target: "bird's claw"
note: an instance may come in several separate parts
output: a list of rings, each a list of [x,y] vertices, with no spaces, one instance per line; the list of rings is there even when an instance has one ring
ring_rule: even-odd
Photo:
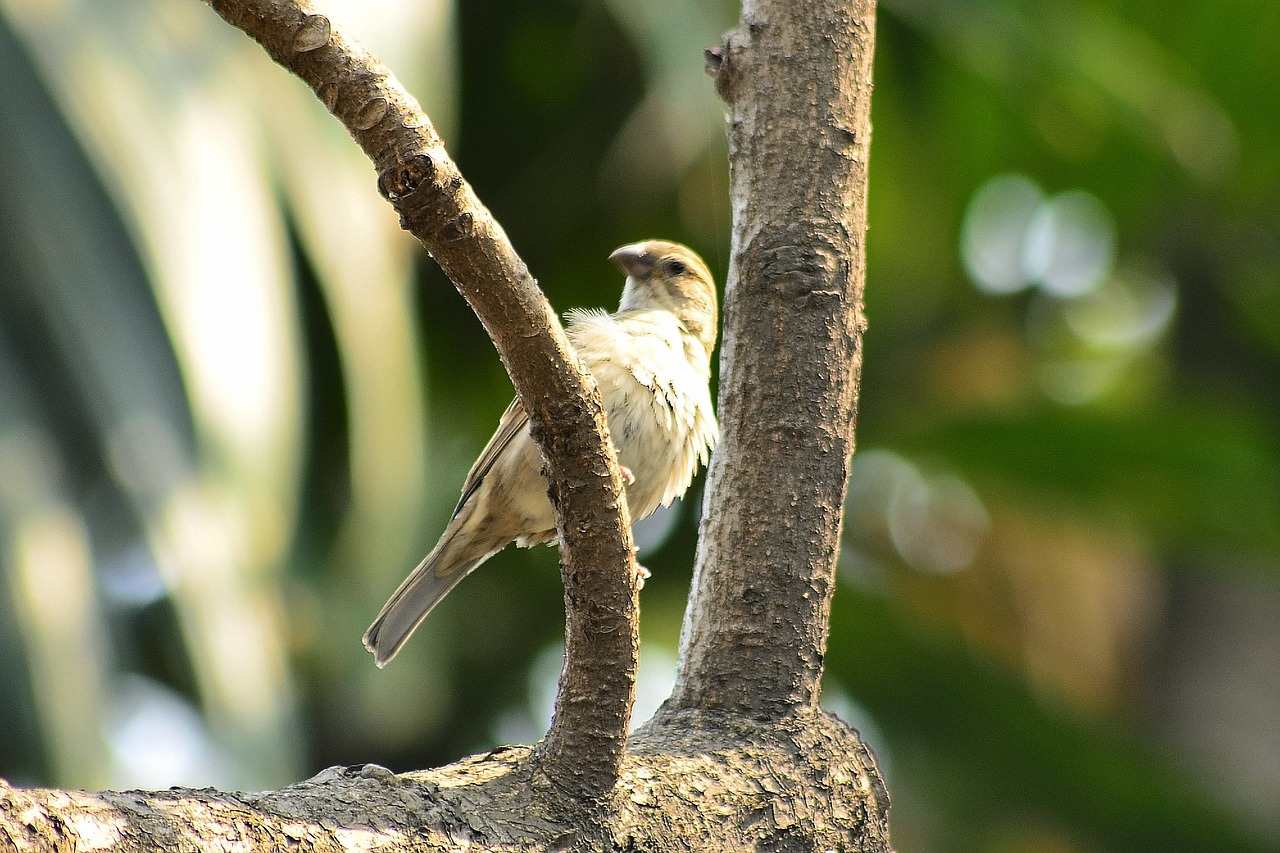
[[[637,589],[643,589],[646,580],[651,577],[651,573],[648,569],[638,562],[636,562],[637,584]]]
[[[635,476],[631,469],[623,465],[619,465],[620,470],[624,486],[629,486],[634,484],[635,480]]]

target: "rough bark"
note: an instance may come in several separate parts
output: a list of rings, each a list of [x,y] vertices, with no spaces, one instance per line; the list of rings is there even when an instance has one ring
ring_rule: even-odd
[[[683,631],[680,676],[670,707],[717,709],[772,719],[817,702],[854,428],[860,370],[874,10],[874,0],[757,0],[745,3],[741,25],[706,57],[718,91],[731,108],[731,189],[734,217],[731,265],[726,290],[719,398],[722,437],[709,472],[694,583]]]
[[[177,788],[159,792],[86,792],[12,789],[0,783],[0,848],[18,853],[58,853],[77,850],[141,851],[339,851],[387,849],[411,853],[460,850],[721,851],[738,850],[887,851],[886,800],[873,760],[842,723],[819,713],[796,715],[778,724],[689,711],[671,719],[675,725],[635,737],[613,796],[597,805],[588,821],[567,821],[548,807],[527,746],[502,749],[443,768],[398,776],[377,765],[330,769],[298,785],[263,793],[231,793]]]
[[[720,408],[724,437],[713,463],[694,590],[686,620],[679,685],[670,703],[621,750],[615,734],[627,711],[589,707],[602,696],[630,695],[636,637],[581,633],[567,639],[588,644],[594,660],[624,651],[583,693],[564,679],[555,726],[542,747],[508,747],[437,769],[397,776],[380,767],[335,768],[281,791],[249,794],[198,790],[98,793],[0,788],[0,847],[28,850],[457,850],[805,850],[888,851],[888,800],[873,757],[850,728],[815,708],[857,396],[873,11],[871,0],[747,2],[741,26],[707,56],[719,90],[732,107],[734,238],[726,305]],[[557,324],[500,229],[471,193],[418,108],[389,75],[323,18],[291,2],[209,0],[221,14],[262,42],[272,56],[306,80],[378,165],[380,188],[475,307],[492,334],[532,416],[561,423],[554,433],[541,429],[557,495],[584,522],[602,512],[627,525],[617,468],[599,433],[587,441],[585,425],[603,426],[598,397],[585,397]],[[569,576],[615,573],[589,567],[630,561],[630,540],[605,523],[606,535],[565,537],[570,634],[635,607],[631,584]],[[596,751],[616,759],[616,784],[603,792],[599,776],[557,772]],[[574,542],[592,542],[594,564]]]
[[[499,225],[462,176],[426,114],[390,71],[305,0],[208,0],[217,13],[260,43],[272,58],[306,82],[374,163],[380,192],[396,207],[403,227],[418,238],[473,308],[492,338],[531,422],[531,434],[543,452],[560,539],[560,560],[566,600],[565,668],[561,679],[554,721],[537,755],[547,776],[573,801],[594,798],[613,788],[628,732],[638,658],[638,595],[633,545],[621,479],[598,391],[572,350],[550,305]]]

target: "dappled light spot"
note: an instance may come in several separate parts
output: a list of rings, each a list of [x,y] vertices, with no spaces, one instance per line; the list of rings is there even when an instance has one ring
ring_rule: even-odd
[[[910,461],[889,451],[877,449],[857,452],[853,460],[846,509],[847,513],[846,536],[867,543],[870,548],[889,546],[901,560],[916,570],[936,574],[950,574],[968,568],[990,530],[990,520],[982,502],[973,489],[957,475],[947,472],[924,472]]]
[[[1031,284],[1024,261],[1029,224],[1044,199],[1043,191],[1029,179],[1022,175],[1008,174],[995,177],[980,188],[970,201],[963,225],[961,239],[961,254],[967,271],[978,288],[991,294],[1010,294],[1023,290]]]
[[[135,673],[128,673],[118,681],[107,729],[107,738],[112,758],[112,784],[127,787],[159,788],[177,784],[192,786],[208,785],[226,786],[234,783],[228,759],[221,753],[199,711],[192,703],[162,683]]]
[[[1110,214],[1096,197],[1082,190],[1072,190],[1049,197],[1040,203],[1028,227],[1023,248],[1023,266],[1028,278],[1036,283],[1047,293],[1062,297],[1074,297],[1091,292],[1110,271],[1114,260],[1115,230]]]
[[[1051,296],[1074,297],[1090,292],[1111,272],[1115,251],[1115,227],[1108,210],[1094,195],[1082,190],[1071,190],[1048,197],[1031,179],[1019,174],[1004,174],[991,179],[976,191],[967,209],[961,235],[961,255],[968,273],[978,289],[991,294],[1012,294],[1034,285]]]

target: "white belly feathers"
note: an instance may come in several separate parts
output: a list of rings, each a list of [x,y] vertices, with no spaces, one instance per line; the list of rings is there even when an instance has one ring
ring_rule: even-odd
[[[636,480],[627,488],[628,505],[633,522],[668,504],[685,491],[699,465],[704,464],[719,435],[708,388],[709,364],[701,344],[686,341],[686,334],[674,316],[665,311],[636,311],[613,315],[595,311],[571,312],[567,334],[600,388],[620,464],[629,469]],[[677,395],[676,386],[685,392]]]

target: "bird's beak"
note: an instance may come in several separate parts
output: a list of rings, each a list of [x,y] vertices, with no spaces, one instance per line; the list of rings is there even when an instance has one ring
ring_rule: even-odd
[[[628,276],[634,278],[642,278],[647,275],[652,268],[652,259],[645,250],[643,244],[632,244],[618,249],[610,255],[610,259]]]

